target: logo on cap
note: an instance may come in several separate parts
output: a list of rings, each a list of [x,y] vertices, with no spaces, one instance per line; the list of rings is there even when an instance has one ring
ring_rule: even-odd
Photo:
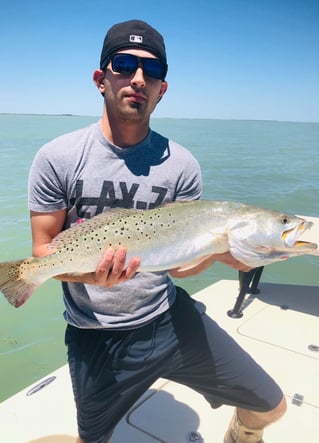
[[[141,43],[139,44],[143,43],[143,36],[137,35],[130,35],[129,37],[129,41],[133,43]]]

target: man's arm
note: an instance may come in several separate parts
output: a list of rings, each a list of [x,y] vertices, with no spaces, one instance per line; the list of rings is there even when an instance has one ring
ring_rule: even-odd
[[[54,277],[59,280],[70,282],[77,282],[89,284],[93,284],[106,287],[111,287],[119,283],[129,280],[136,272],[140,262],[138,257],[133,258],[125,269],[126,256],[126,252],[125,248],[119,248],[115,253],[113,249],[109,248],[104,255],[95,272],[77,275],[65,274]],[[55,236],[59,234],[62,230],[64,225],[66,214],[66,210],[62,210],[49,213],[42,213],[31,211],[30,215],[32,236],[32,254],[36,257],[40,257],[48,255],[54,252],[54,250],[50,250],[49,245]]]
[[[233,268],[234,269],[246,272],[252,269],[251,268],[235,259],[229,252],[221,254],[216,254],[209,256],[199,263],[194,265],[193,267],[183,268],[176,268],[169,271],[170,275],[175,278],[182,278],[191,276],[196,275],[204,271],[210,267],[214,262],[218,261]]]

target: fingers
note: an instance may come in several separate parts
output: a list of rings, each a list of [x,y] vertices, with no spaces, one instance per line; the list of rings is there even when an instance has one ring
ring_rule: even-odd
[[[100,275],[104,274],[109,272],[112,267],[113,259],[114,259],[115,251],[111,248],[109,248],[104,255],[97,268],[96,271],[97,276]]]
[[[127,267],[125,267],[126,263],[126,249],[123,247],[119,247],[116,252],[111,248],[108,249],[104,255],[96,270],[95,277],[95,284],[102,286],[108,287],[112,287],[116,284],[123,282],[132,278],[137,271],[140,264],[140,259],[137,257],[131,259]]]
[[[139,266],[140,266],[140,259],[137,257],[135,257],[131,259],[128,266],[125,271],[124,276],[123,276],[125,280],[127,280],[133,277],[137,271]]]

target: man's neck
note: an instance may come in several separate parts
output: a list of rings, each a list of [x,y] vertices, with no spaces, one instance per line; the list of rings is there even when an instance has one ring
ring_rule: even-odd
[[[111,124],[106,112],[104,112],[102,118],[101,123],[101,127],[103,134],[110,142],[119,147],[124,148],[128,148],[139,143],[145,139],[148,134],[149,130],[149,121],[143,122],[130,122],[126,121],[122,122],[116,121],[116,124]]]

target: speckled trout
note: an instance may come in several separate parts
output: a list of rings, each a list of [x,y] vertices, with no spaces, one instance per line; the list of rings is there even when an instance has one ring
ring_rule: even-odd
[[[39,258],[30,257],[17,261],[0,263],[0,289],[12,305],[19,307],[28,299],[34,290],[48,279],[61,274],[79,274],[93,272],[102,258],[107,248],[112,247],[116,250],[120,246],[127,248],[127,262],[134,256],[140,257],[141,263],[138,272],[152,272],[168,270],[175,268],[188,269],[199,263],[212,254],[230,251],[236,259],[253,268],[295,256],[310,253],[317,248],[317,244],[298,240],[301,234],[313,224],[296,216],[235,202],[201,200],[197,201],[171,203],[149,210],[111,209],[60,233],[50,244],[52,254]]]

